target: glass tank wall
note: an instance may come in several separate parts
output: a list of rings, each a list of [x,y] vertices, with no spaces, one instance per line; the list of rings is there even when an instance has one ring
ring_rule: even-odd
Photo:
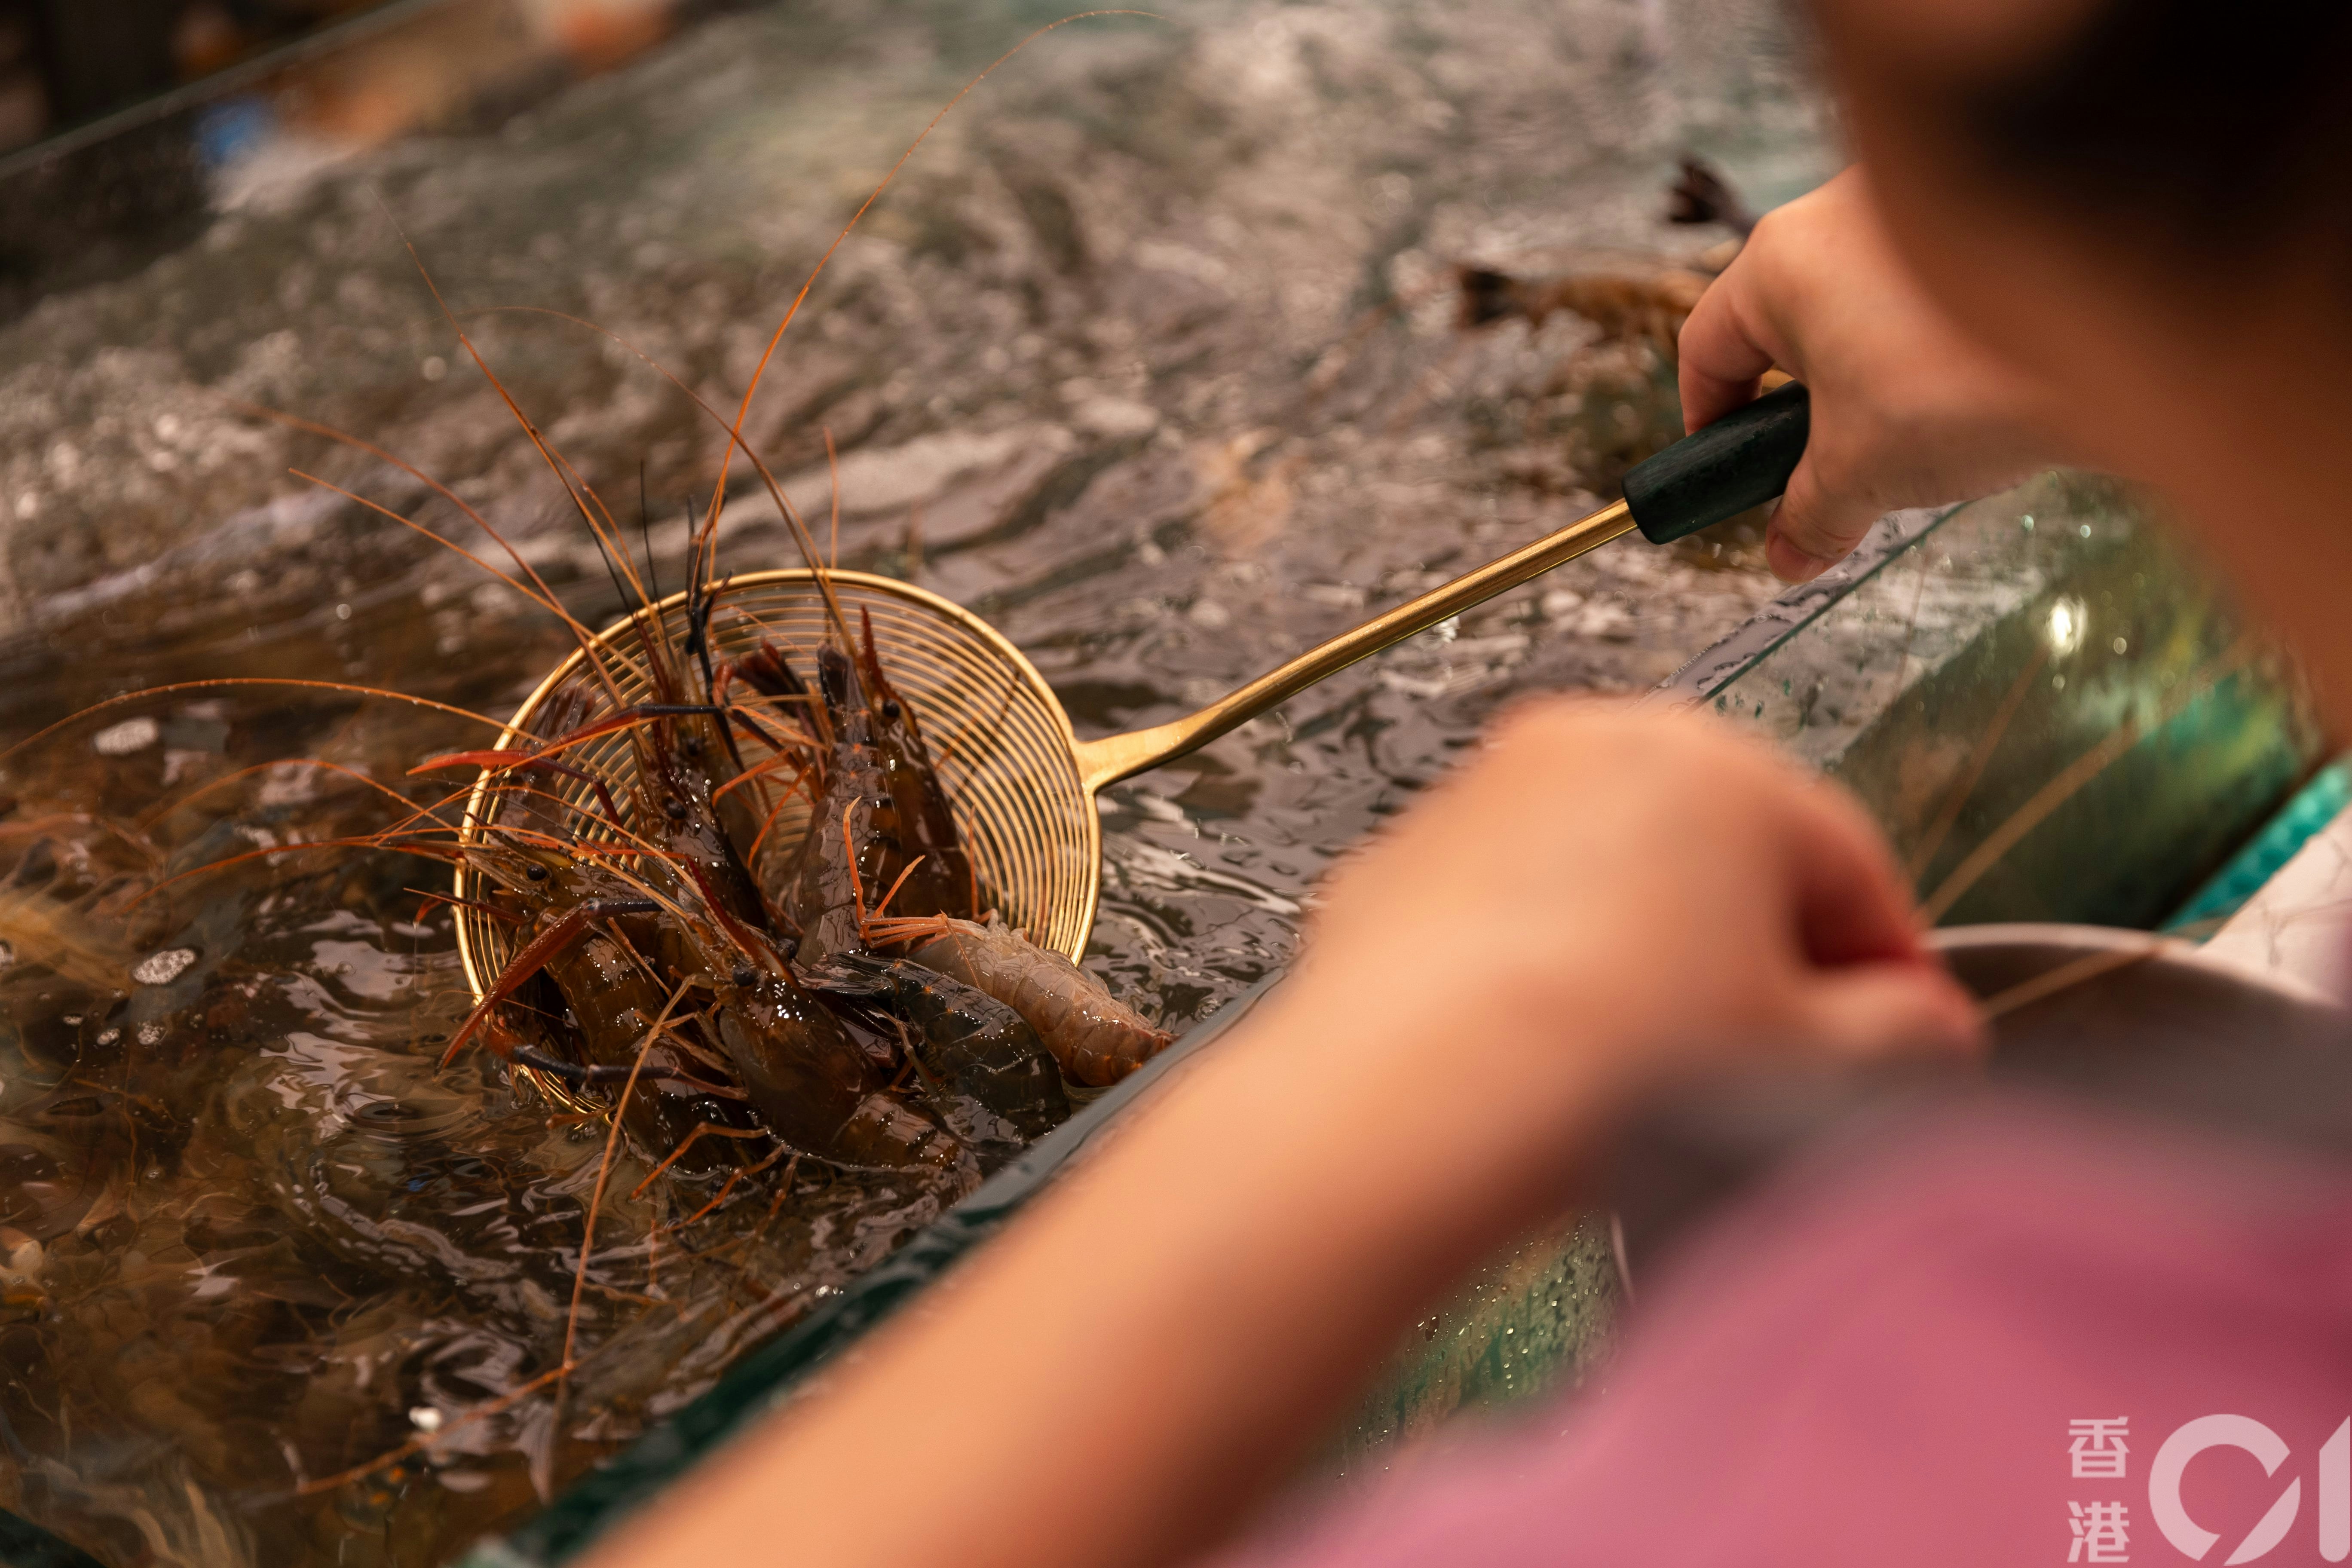
[[[2105,480],[2054,472],[2012,491],[1958,508],[1822,611],[1712,690],[1711,705],[1853,788],[1885,829],[1939,924],[2036,920],[2153,928],[2164,922],[2320,763],[2324,738],[2295,672],[2210,589],[2205,574],[2126,490]]]

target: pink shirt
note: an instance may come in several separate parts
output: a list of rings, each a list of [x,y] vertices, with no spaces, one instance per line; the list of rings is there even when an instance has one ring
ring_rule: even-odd
[[[1640,1308],[1612,1366],[1592,1384],[1522,1422],[1479,1430],[1334,1506],[1301,1533],[1248,1544],[1228,1568],[1382,1568],[1566,1563],[1653,1568],[2257,1561],[2280,1565],[2344,1561],[2352,1537],[2352,1170],[2015,1096],[1950,1107],[1893,1135],[1817,1155],[1728,1209],[1642,1279]]]

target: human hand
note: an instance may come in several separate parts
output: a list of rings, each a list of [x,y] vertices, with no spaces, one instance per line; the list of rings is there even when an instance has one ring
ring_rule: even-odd
[[[1679,337],[1680,386],[1686,428],[1696,430],[1752,400],[1763,372],[1777,367],[1809,385],[1811,404],[1811,441],[1767,529],[1767,558],[1776,575],[1806,582],[1849,552],[1882,513],[1897,508],[1968,499],[2003,488],[2058,458],[2052,397],[2038,384],[1963,336],[1917,285],[1883,231],[1862,171],[1852,168],[1811,193],[1766,215],[1733,263],[1703,295]]]
[[[1474,1182],[1559,1181],[1579,1141],[1658,1080],[1733,1058],[1860,1060],[1905,1050],[1969,1051],[1980,1038],[1974,1006],[1922,944],[1910,894],[1875,828],[1846,795],[1710,720],[1584,700],[1533,706],[1503,721],[1485,752],[1431,792],[1387,835],[1333,878],[1279,1010],[1309,1027],[1268,1027],[1258,1037],[1330,1055],[1321,1071],[1351,1079],[1351,1092],[1390,1097],[1355,1114],[1423,1145],[1431,1172],[1459,1159]]]

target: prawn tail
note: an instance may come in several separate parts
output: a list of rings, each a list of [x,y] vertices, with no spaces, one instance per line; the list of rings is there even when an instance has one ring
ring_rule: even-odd
[[[950,1171],[971,1163],[971,1156],[955,1136],[909,1106],[893,1093],[884,1090],[866,1095],[829,1142],[831,1153],[852,1163],[895,1168],[921,1165]]]
[[[1131,1021],[1088,1018],[1075,1030],[1066,1070],[1074,1080],[1088,1087],[1105,1087],[1116,1083],[1141,1068],[1173,1040],[1172,1033],[1149,1026],[1139,1017]]]

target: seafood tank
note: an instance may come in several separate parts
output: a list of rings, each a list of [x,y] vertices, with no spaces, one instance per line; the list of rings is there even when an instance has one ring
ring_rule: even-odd
[[[600,1205],[604,1121],[481,1053],[439,1062],[470,1012],[440,863],[356,844],[445,790],[416,765],[488,738],[443,704],[502,718],[572,646],[557,618],[403,521],[495,555],[460,510],[477,509],[589,626],[625,607],[594,544],[455,340],[407,247],[551,442],[632,521],[657,585],[681,584],[688,500],[719,477],[724,446],[685,395],[613,342],[534,308],[594,321],[717,401],[741,390],[799,281],[908,141],[969,76],[1051,14],[1022,7],[791,6],[704,21],[612,72],[445,109],[369,148],[336,141],[318,105],[372,98],[369,57],[343,55],[68,153],[0,169],[11,211],[58,216],[56,236],[15,225],[0,366],[7,795],[0,1114],[5,1121],[5,1506],[111,1563],[437,1562],[524,1516],[934,1221],[958,1188],[803,1161],[702,1217],[669,1203],[625,1143]],[[1539,6],[1192,6],[1172,23],[1087,22],[1042,38],[945,121],[826,273],[745,426],[789,494],[821,516],[839,452],[842,564],[902,575],[988,614],[1047,673],[1083,728],[1153,722],[1452,569],[1557,524],[1670,431],[1655,350],[1570,318],[1459,335],[1446,268],[1465,256],[1534,271],[1680,261],[1727,236],[1658,220],[1672,153],[1704,144],[1767,199],[1824,172],[1814,114],[1761,12],[1723,31]],[[1087,968],[1171,1030],[1210,1016],[1282,962],[1318,868],[1428,776],[1514,691],[1643,688],[1769,593],[1738,539],[1562,573],[1106,799],[1107,893]],[[718,548],[721,570],[793,563],[781,516],[739,458]],[[148,227],[91,239],[75,196],[115,188],[137,172]],[[257,416],[257,405],[352,433],[386,458]],[[259,677],[398,692],[224,684]]]
[[[713,573],[797,565],[787,502],[842,567],[905,579],[988,616],[1049,679],[1084,734],[1168,720],[1350,623],[1579,515],[1678,426],[1662,342],[1738,223],[1665,221],[1676,156],[1706,153],[1759,208],[1812,184],[1836,163],[1795,41],[1765,0],[1185,5],[1163,19],[1095,18],[1040,37],[943,120],[826,267],[742,422],[775,491],[695,401],[733,411],[803,279],[938,109],[1055,8],[812,3],[680,8],[625,58],[533,54],[524,5],[396,5],[347,45],[254,68],[117,126],[0,161],[0,1506],[107,1563],[442,1563],[533,1517],[634,1442],[769,1396],[733,1383],[879,1281],[914,1282],[992,1194],[1023,1192],[1137,1087],[1062,1086],[1072,1123],[950,1172],[803,1153],[727,1186],[613,1135],[610,1083],[564,1078],[560,1037],[480,1050],[445,852],[404,829],[471,780],[419,765],[480,750],[578,640],[634,605],[623,554],[653,598],[687,586],[692,532],[722,487]],[[1446,624],[1102,801],[1106,890],[1084,969],[1156,1027],[1196,1044],[1287,958],[1320,870],[1444,767],[1499,705],[1535,690],[1645,690],[1774,599],[1749,526],[1660,550],[1615,547]],[[1606,1248],[1593,1227],[1530,1244],[1423,1326],[1333,1460],[1346,1469],[1454,1408],[1556,1382],[1606,1314]],[[620,520],[604,545],[460,342],[460,327],[548,442]],[[1954,866],[2000,831],[1994,795],[1960,805],[1937,848]],[[1987,559],[2013,598],[1937,624],[1992,624],[2042,593],[2023,565]],[[2299,767],[2263,753],[2248,802]],[[2032,794],[2028,758],[1978,770]],[[1796,730],[1864,706],[1813,700]]]

